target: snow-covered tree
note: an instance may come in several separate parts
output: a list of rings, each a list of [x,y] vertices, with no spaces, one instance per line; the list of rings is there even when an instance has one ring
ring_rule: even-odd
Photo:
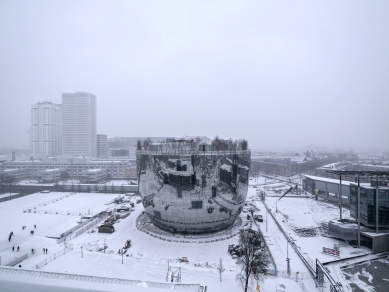
[[[269,263],[270,262],[264,245],[261,240],[259,233],[249,229],[247,230],[241,230],[239,234],[239,244],[242,251],[236,262],[240,270],[240,271],[236,277],[236,279],[243,289],[247,292],[248,285],[254,281],[261,281],[265,278]]]

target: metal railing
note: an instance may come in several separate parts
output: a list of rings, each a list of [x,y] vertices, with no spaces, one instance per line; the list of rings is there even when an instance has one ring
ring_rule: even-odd
[[[140,154],[161,155],[212,155],[228,155],[233,154],[246,155],[251,156],[251,150],[206,150],[204,151],[200,150],[178,149],[157,149],[155,150],[136,150],[136,155]]]
[[[133,280],[114,278],[91,276],[76,274],[62,273],[38,270],[32,270],[18,269],[0,266],[0,274],[11,275],[24,276],[24,279],[33,278],[58,279],[62,284],[64,280],[69,280],[87,282],[100,283],[133,286],[142,286],[154,288],[162,288],[168,290],[180,291],[195,292],[206,292],[206,286],[201,286],[198,284],[165,283],[161,283],[148,281],[137,280]],[[54,286],[55,286],[55,282],[52,282]]]
[[[312,275],[312,276],[316,278],[316,271],[312,268],[308,262],[298,249],[298,248],[294,242],[294,241],[290,239],[290,238],[286,233],[273,214],[274,213],[271,213],[264,201],[263,203],[264,205],[267,210],[272,217],[275,222],[281,231],[284,235],[287,240],[292,247],[303,262],[308,269],[308,270]]]
[[[67,211],[49,210],[45,210],[27,209],[23,209],[23,212],[26,213],[48,214],[63,215],[68,215],[77,216],[88,215],[92,216],[97,214],[92,212],[86,211]]]
[[[54,198],[49,200],[32,206],[27,208],[26,210],[29,209],[35,209],[42,206],[45,206],[51,203],[54,203],[65,198],[71,196],[69,195],[73,195],[73,193],[69,194],[68,194],[58,197]]]
[[[13,185],[7,186],[7,189],[3,192],[20,193],[35,193],[40,192],[45,190],[49,190],[53,192],[67,192],[90,193],[98,192],[101,193],[122,193],[120,194],[129,193],[138,193],[138,185],[110,185],[88,184],[84,184],[62,185],[41,185]],[[0,193],[2,190],[2,186],[0,183]]]
[[[36,265],[36,269],[40,269],[44,266],[48,264],[50,262],[63,255],[72,250],[73,250],[73,246],[72,244],[68,244],[64,249],[55,253],[51,255],[47,258]]]
[[[287,271],[279,270],[270,270],[268,274],[270,276],[281,277],[292,280],[296,281],[302,289],[303,291],[307,292],[308,290],[305,285],[303,281],[303,280],[308,278],[312,278],[312,276],[309,272],[305,272],[297,274],[294,272],[290,272],[290,274],[287,273]]]
[[[92,228],[93,228],[102,221],[106,219],[109,216],[102,216],[98,218],[97,218],[87,225],[78,229],[77,229],[70,233],[64,236],[57,240],[57,243],[62,243],[62,242],[71,240],[80,235],[86,231]]]

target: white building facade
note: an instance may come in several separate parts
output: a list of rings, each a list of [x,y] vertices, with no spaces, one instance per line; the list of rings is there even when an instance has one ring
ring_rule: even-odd
[[[45,101],[32,105],[31,112],[30,144],[30,150],[32,155],[62,155],[62,110],[60,105]]]
[[[61,171],[60,169],[45,169],[47,170],[40,171],[40,178],[42,182],[46,183],[50,183],[58,181],[60,179]]]
[[[97,156],[96,121],[96,96],[90,93],[84,92],[78,92],[74,93],[62,93],[62,121],[63,129],[62,154],[68,156],[87,156],[92,158]]]
[[[107,135],[101,134],[97,134],[97,157],[100,158],[107,158],[108,156],[108,144]]]
[[[70,177],[80,177],[84,175],[87,170],[94,169],[101,169],[113,179],[121,179],[126,178],[126,168],[133,167],[133,163],[128,160],[122,161],[101,160],[97,161],[82,157],[47,157],[40,160],[18,161],[13,161],[0,163],[0,171],[8,169],[17,169],[23,171],[28,177],[40,176],[42,171],[49,169],[59,169],[68,173]]]

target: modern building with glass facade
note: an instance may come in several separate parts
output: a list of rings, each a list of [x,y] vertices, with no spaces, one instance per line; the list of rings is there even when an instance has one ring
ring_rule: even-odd
[[[247,195],[251,154],[251,150],[237,150],[215,151],[189,150],[178,147],[170,149],[153,145],[148,151],[140,150],[136,151],[139,188],[143,201],[145,212],[157,227],[176,233],[200,233],[211,232],[224,229],[233,225],[242,210]]]
[[[376,193],[377,189],[373,187],[368,187],[360,186],[360,223],[368,227],[376,227],[376,217],[377,203],[378,205],[378,228],[389,228],[389,187],[378,187],[378,203]],[[358,186],[354,184],[350,184],[350,217],[357,219],[358,217]]]

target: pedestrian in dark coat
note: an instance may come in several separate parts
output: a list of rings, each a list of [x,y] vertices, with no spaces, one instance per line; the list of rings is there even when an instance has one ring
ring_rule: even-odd
[[[48,250],[46,247],[46,255],[48,251]]]
[[[15,247],[13,245],[12,250],[13,252]]]
[[[20,250],[19,245],[17,248],[18,253]]]
[[[45,255],[45,248],[43,248],[43,252]]]

